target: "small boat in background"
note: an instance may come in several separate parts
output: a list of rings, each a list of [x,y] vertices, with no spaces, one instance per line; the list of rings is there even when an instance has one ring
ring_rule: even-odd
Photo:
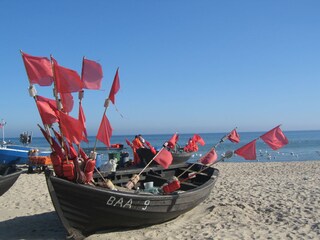
[[[20,134],[20,143],[23,145],[18,145],[14,144],[10,141],[6,142],[4,138],[4,128],[6,124],[6,122],[2,119],[0,123],[1,128],[2,132],[2,141],[0,145],[0,164],[10,165],[21,164],[28,164],[31,156],[35,157],[40,156],[49,156],[52,150],[48,149],[42,149],[42,150],[38,148],[32,147],[28,144],[31,144],[32,140],[32,132],[24,132]]]
[[[16,165],[0,165],[0,196],[1,196],[10,189],[19,177],[22,172],[23,174],[23,170],[19,168],[16,167]]]
[[[186,162],[191,158],[194,153],[195,152],[187,152],[183,151],[183,147],[182,150],[175,151],[171,151],[171,152],[173,159],[173,164],[176,164]]]

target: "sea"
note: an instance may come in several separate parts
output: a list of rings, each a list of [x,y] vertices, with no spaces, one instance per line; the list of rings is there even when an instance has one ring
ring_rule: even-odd
[[[275,151],[274,151],[258,137],[266,132],[237,132],[240,136],[240,143],[233,143],[227,140],[219,144],[220,140],[228,133],[197,133],[206,141],[204,146],[199,145],[199,149],[189,160],[190,162],[194,162],[209,151],[215,146],[217,154],[221,155],[228,151],[233,151],[239,148],[255,139],[259,138],[257,141],[256,142],[257,160],[246,160],[239,156],[235,155],[229,159],[224,160],[230,162],[242,162],[255,161],[268,162],[297,161],[301,161],[320,160],[320,130],[314,130],[310,131],[283,131],[289,142],[287,145]],[[93,148],[94,144],[99,148],[99,152],[103,161],[107,161],[109,155],[116,150],[108,150],[100,141],[96,141],[95,135],[89,138],[89,143],[81,142],[81,148]],[[156,149],[160,149],[164,143],[170,139],[173,134],[149,134],[147,135],[143,135],[144,139],[150,142]],[[124,148],[120,151],[128,153],[130,159],[132,156],[132,150],[126,143],[126,138],[130,141],[134,140],[134,135],[116,135],[111,137],[111,143],[114,144],[118,143],[123,144]],[[49,148],[49,145],[43,137],[33,137],[31,146],[40,149]],[[182,147],[185,146],[188,141],[194,134],[185,134],[179,134],[178,144]],[[19,138],[12,138],[10,139],[5,139],[15,143],[19,143]]]

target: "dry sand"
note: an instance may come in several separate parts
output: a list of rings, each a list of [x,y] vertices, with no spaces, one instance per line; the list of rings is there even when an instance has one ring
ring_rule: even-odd
[[[196,208],[172,221],[165,223],[141,229],[120,232],[106,233],[99,233],[89,236],[88,240],[114,239],[119,240],[133,240],[138,239],[143,240],[156,239],[160,240],[189,239],[299,239],[320,239],[320,161],[309,161],[307,162],[294,162],[264,163],[260,162],[232,163],[225,162],[216,164],[216,168],[220,169],[220,176],[209,198]],[[66,233],[55,212],[48,193],[43,173],[36,174],[22,174],[12,188],[0,197],[0,239],[66,239]]]

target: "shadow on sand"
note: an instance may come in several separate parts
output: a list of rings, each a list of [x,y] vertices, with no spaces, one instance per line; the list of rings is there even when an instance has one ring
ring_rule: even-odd
[[[23,239],[27,240],[40,239],[66,239],[66,232],[59,219],[55,212],[50,212],[46,213],[38,214],[30,216],[17,217],[6,221],[0,222],[0,239]]]

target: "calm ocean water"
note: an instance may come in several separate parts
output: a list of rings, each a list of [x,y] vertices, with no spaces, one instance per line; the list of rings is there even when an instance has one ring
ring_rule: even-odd
[[[288,137],[289,144],[278,150],[274,151],[269,147],[260,139],[256,142],[257,155],[258,161],[297,161],[320,160],[320,131],[287,131],[283,133]],[[240,136],[240,143],[236,144],[227,140],[218,146],[216,150],[219,155],[229,150],[235,150],[256,138],[257,138],[266,132],[238,132]],[[199,151],[188,161],[196,161],[201,156],[210,150],[213,146],[217,144],[226,133],[201,133],[200,136],[205,140],[206,144],[203,146],[199,145]],[[171,138],[172,134],[159,135],[143,135],[143,137],[153,145],[157,149],[161,148],[162,144]],[[111,137],[111,143],[122,143],[125,147],[124,151],[129,153],[130,157],[132,156],[131,148],[127,146],[125,139],[133,140],[134,136],[132,135],[120,135]],[[37,137],[32,139],[32,147],[47,148],[50,147],[44,138]],[[184,146],[193,134],[179,134],[179,139],[178,143],[180,146]],[[95,142],[95,137],[89,137],[89,144],[85,143],[80,144],[84,148],[93,147]],[[225,160],[231,162],[242,162],[249,161],[237,156],[233,156],[231,159]],[[17,138],[9,139],[15,143],[19,143],[19,139]],[[104,145],[98,141],[97,143],[97,147],[104,147]],[[108,151],[101,151],[106,156],[108,156]]]

